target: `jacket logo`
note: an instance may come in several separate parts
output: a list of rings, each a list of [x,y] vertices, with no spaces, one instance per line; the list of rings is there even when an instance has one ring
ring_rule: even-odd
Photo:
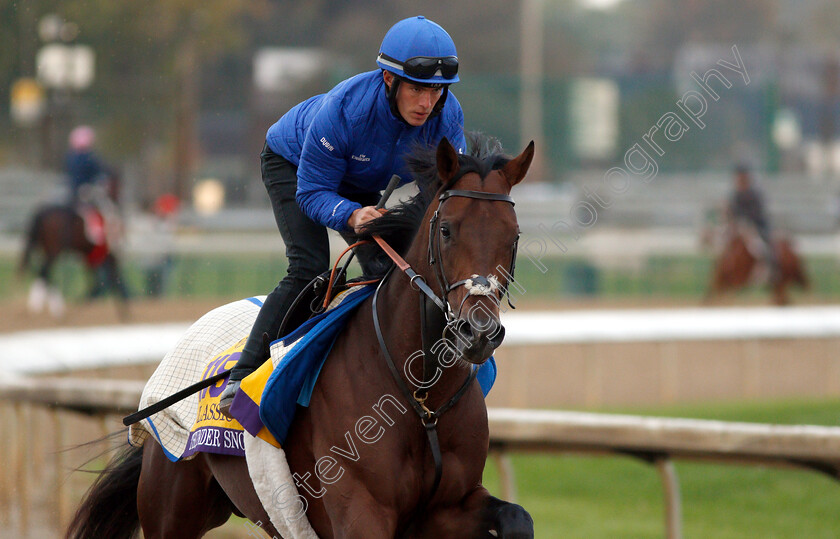
[[[372,159],[364,154],[360,154],[359,156],[353,155],[350,157],[354,160],[362,162],[368,162]]]
[[[332,216],[334,217],[336,214],[336,212],[341,205],[342,205],[345,200],[340,200],[334,207],[332,211]]]
[[[334,146],[327,141],[323,136],[320,140],[320,141],[324,147],[328,149],[329,151],[333,151],[334,150]]]

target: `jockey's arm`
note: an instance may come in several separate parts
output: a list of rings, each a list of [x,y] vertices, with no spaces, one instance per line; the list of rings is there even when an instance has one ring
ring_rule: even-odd
[[[346,119],[336,99],[325,103],[313,120],[304,141],[297,173],[298,180],[297,184],[296,199],[303,212],[314,221],[340,232],[350,228],[349,221],[354,211],[359,210],[362,206],[339,195],[337,191],[346,171],[347,166],[346,155],[349,144],[345,137],[347,132]]]

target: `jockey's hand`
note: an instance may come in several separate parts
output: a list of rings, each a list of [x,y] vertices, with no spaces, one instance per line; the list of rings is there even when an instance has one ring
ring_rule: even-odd
[[[373,206],[368,206],[357,209],[353,212],[348,220],[348,224],[358,235],[366,223],[382,215],[385,211],[384,209],[380,210],[377,209]]]

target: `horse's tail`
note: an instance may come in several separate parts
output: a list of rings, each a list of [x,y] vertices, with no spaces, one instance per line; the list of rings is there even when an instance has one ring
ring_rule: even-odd
[[[137,510],[137,489],[140,476],[142,460],[142,448],[130,447],[117,455],[99,475],[84,497],[65,535],[65,539],[87,539],[97,537],[113,539],[131,539],[136,536],[139,525],[139,518]]]
[[[32,255],[37,243],[45,212],[43,210],[36,213],[31,220],[25,240],[25,244],[18,268],[18,272],[21,276],[28,271]]]

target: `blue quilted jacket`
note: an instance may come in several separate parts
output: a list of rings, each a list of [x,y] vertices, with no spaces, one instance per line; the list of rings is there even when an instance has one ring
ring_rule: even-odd
[[[104,169],[96,157],[91,152],[87,151],[77,152],[72,151],[67,153],[65,160],[65,169],[69,179],[69,184],[71,192],[70,197],[73,202],[77,199],[78,192],[82,185],[93,183],[100,175],[104,173]]]
[[[340,83],[328,93],[315,96],[293,107],[268,130],[266,139],[270,149],[298,166],[297,201],[305,214],[318,223],[339,231],[347,229],[347,222],[352,212],[362,206],[346,199],[343,195],[377,192],[385,188],[392,174],[399,174],[405,182],[410,179],[402,158],[416,141],[435,146],[444,136],[462,153],[466,146],[463,129],[463,112],[455,96],[450,93],[441,114],[416,127],[409,126],[394,116],[390,109],[381,71],[377,70],[357,75]]]

